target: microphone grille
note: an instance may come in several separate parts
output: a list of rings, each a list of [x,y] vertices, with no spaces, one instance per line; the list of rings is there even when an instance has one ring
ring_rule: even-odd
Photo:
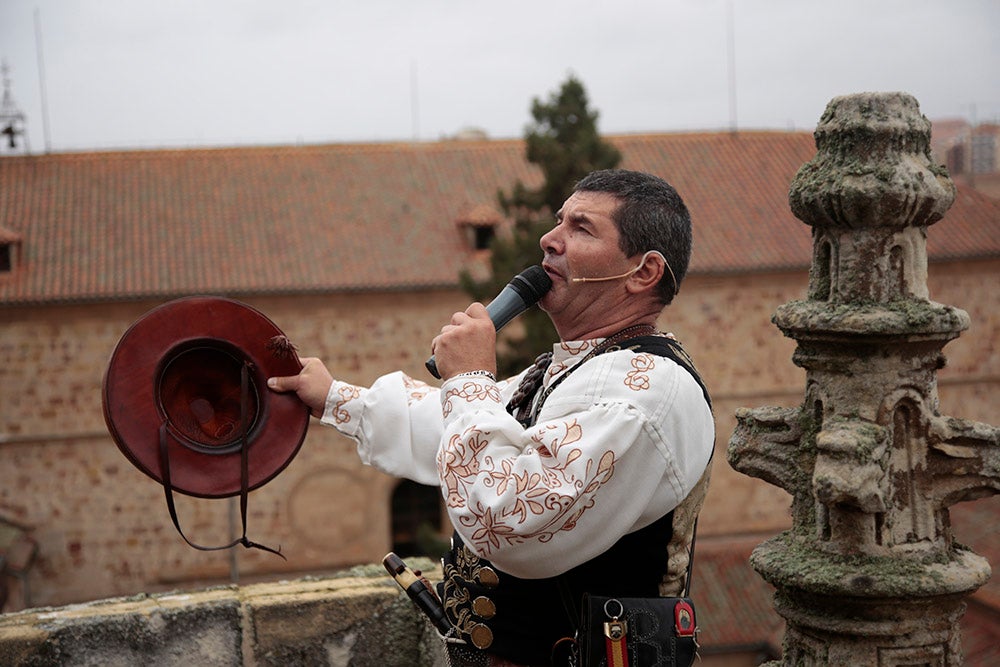
[[[548,292],[552,285],[551,280],[548,275],[540,265],[533,265],[520,273],[512,280],[510,284],[527,304],[531,305],[535,303],[539,300]]]

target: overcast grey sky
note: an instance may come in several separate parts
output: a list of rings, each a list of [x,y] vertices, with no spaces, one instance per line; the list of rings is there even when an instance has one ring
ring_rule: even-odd
[[[474,126],[497,138],[520,137],[530,118],[531,99],[548,97],[573,72],[585,85],[603,133],[709,130],[731,127],[734,89],[737,126],[743,129],[813,129],[828,101],[836,95],[873,90],[903,90],[915,96],[930,119],[960,117],[979,122],[1000,121],[1000,0],[584,0],[71,0],[0,0],[0,57],[9,65],[14,100],[29,117],[30,149],[45,150],[35,20],[39,16],[47,98],[49,141],[52,151],[98,149],[439,139]],[[729,44],[735,47],[735,87],[730,87]],[[733,40],[727,28],[731,9]]]

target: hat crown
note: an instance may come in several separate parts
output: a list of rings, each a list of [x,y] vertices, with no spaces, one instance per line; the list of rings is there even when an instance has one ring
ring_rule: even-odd
[[[157,383],[157,402],[174,436],[183,444],[203,453],[227,453],[240,446],[242,436],[251,432],[258,419],[259,395],[253,374],[248,372],[248,363],[237,351],[223,341],[201,340],[179,346],[181,349],[169,353]],[[245,392],[243,386],[243,374],[247,375]]]

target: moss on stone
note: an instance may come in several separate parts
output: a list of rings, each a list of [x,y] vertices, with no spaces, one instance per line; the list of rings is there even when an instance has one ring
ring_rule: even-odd
[[[928,553],[921,556],[892,555],[880,556],[861,554],[835,554],[817,548],[814,542],[798,533],[787,531],[757,547],[751,557],[751,564],[767,581],[779,588],[796,588],[823,595],[880,598],[920,597],[965,592],[964,577],[949,577],[949,570],[962,571],[966,566],[957,559],[958,551]]]
[[[966,311],[922,299],[912,298],[881,302],[865,300],[836,303],[802,300],[790,301],[778,307],[771,319],[787,336],[797,339],[820,334],[867,335],[881,336],[938,335],[949,339],[968,328],[969,318]]]
[[[887,433],[885,428],[879,425],[863,419],[856,415],[836,415],[827,420],[823,427],[824,432],[833,433],[839,431],[849,433],[848,438],[838,440],[838,444],[842,441],[849,443],[851,450],[850,454],[857,462],[866,463],[872,461],[877,450],[886,444]]]

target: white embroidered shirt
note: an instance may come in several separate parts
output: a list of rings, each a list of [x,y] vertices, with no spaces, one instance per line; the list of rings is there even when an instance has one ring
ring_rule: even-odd
[[[644,527],[675,508],[689,494],[708,464],[714,444],[714,422],[699,385],[688,372],[666,357],[622,350],[593,357],[562,380],[544,402],[535,425],[526,429],[504,409],[522,376],[496,383],[481,375],[450,378],[438,389],[398,372],[381,377],[368,389],[334,380],[322,420],[356,441],[362,461],[390,474],[441,487],[452,524],[468,546],[505,572],[524,578],[551,577],[607,551],[623,535]],[[557,344],[541,392],[586,356],[601,340]]]

